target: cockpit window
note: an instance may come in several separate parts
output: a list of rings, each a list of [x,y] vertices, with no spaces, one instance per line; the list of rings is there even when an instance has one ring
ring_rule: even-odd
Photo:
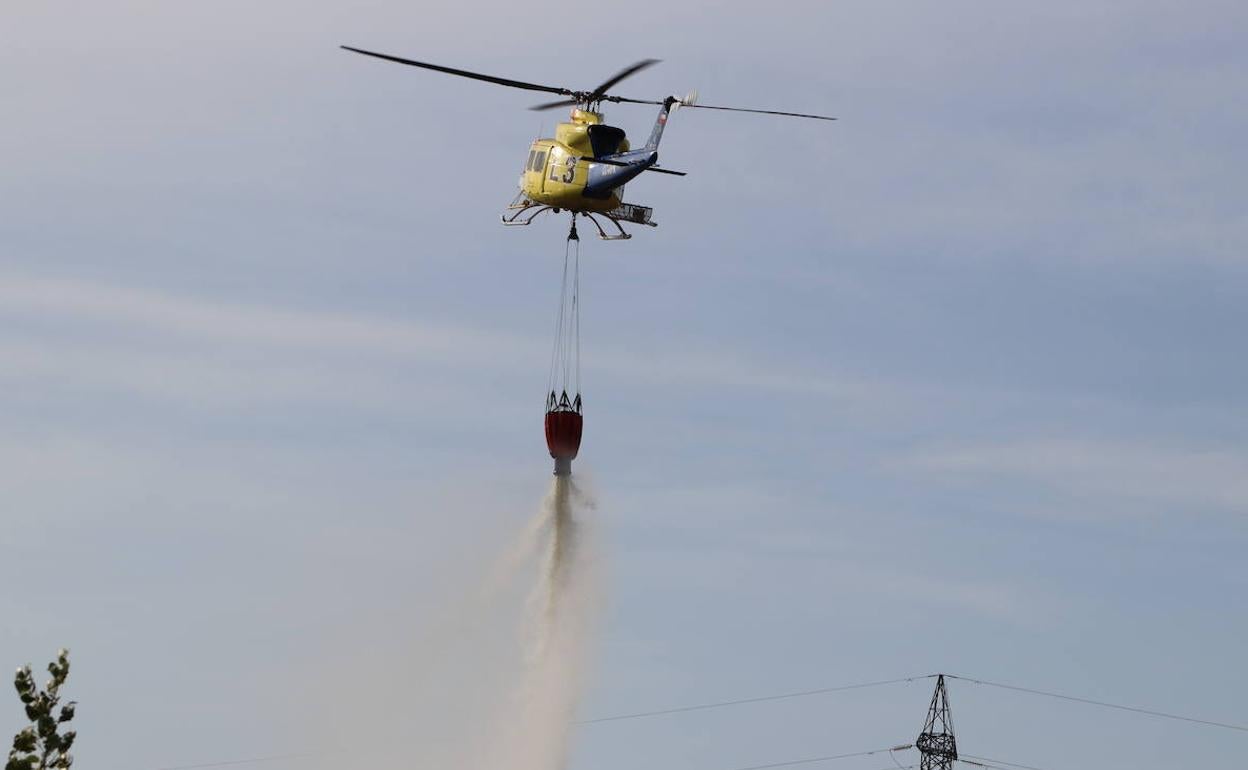
[[[535,151],[535,153],[532,165],[532,169],[539,172],[544,168],[546,161],[546,152],[542,150]]]

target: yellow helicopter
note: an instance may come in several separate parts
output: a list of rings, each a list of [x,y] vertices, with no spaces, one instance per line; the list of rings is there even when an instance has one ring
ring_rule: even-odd
[[[671,96],[661,100],[643,100],[608,94],[608,90],[623,80],[659,62],[649,58],[625,68],[589,92],[525,82],[437,65],[342,45],[345,50],[393,62],[511,87],[557,94],[566,98],[534,106],[533,111],[572,106],[570,122],[558,123],[554,137],[533,141],[519,184],[520,190],[502,218],[503,225],[529,225],[540,213],[567,211],[573,213],[571,237],[575,237],[577,214],[593,222],[602,240],[630,239],[621,223],[655,226],[651,208],[623,202],[623,185],[647,171],[681,176],[685,173],[659,167],[657,150],[668,118],[679,107],[787,116],[830,121],[836,118],[818,115],[698,104],[694,93],[683,99]],[[623,129],[605,124],[600,109],[603,102],[660,105],[659,114],[644,147],[632,149]],[[614,232],[609,234],[598,220],[599,216],[614,225]]]

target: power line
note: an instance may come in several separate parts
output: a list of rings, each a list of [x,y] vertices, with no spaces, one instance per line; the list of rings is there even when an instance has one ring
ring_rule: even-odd
[[[895,752],[890,752],[888,755],[897,770],[908,770],[908,768],[915,768],[919,767],[918,763],[904,766],[896,759]],[[891,768],[885,770],[892,770]]]
[[[919,681],[936,678],[938,674],[923,675],[738,699],[709,702],[685,706],[613,715],[577,721],[576,726],[668,715],[789,699],[801,698],[846,691]],[[1137,707],[1118,704],[957,675],[945,674],[947,678],[970,683],[1161,718],[1239,731],[1248,733],[1248,726],[1202,719]],[[320,756],[316,753],[293,753],[254,758],[162,767],[155,770],[197,770]],[[805,759],[734,769],[739,770],[761,770],[822,762],[899,750],[900,746],[885,750]],[[971,755],[964,755],[967,759],[1018,770],[1042,770],[1036,767]]]
[[[963,757],[976,760],[996,766],[1004,766],[1010,768],[1017,768],[1020,770],[1043,770],[1033,766],[1009,762],[1002,760],[995,759],[979,756],[964,754]],[[976,763],[968,762],[968,764],[980,764]],[[967,761],[964,759],[961,761]]]
[[[954,675],[945,675],[949,678],[971,683],[1080,703],[1163,718],[1244,732],[1248,732],[1248,727],[1224,722],[1213,721],[1142,708],[1111,703],[1035,689]]]
[[[891,753],[910,749],[914,746],[906,744],[884,749],[809,758],[738,768],[733,770],[766,770],[776,768],[869,756],[887,752]],[[155,770],[207,770],[205,769],[301,758],[309,758],[327,755],[324,753],[293,753],[279,755],[196,764],[160,767]],[[897,765],[904,770],[913,770],[917,765]]]
[[[769,770],[773,768],[787,767],[791,766],[824,762],[850,758],[862,757],[911,749],[913,745],[902,745],[889,748],[867,751],[786,761],[745,767],[734,768],[733,770]]]
[[[806,697],[850,690],[917,681],[934,678],[936,674],[926,675],[823,688],[748,698],[713,702],[650,711],[630,713],[601,717],[579,721],[574,724],[584,725],[673,714],[787,699]]]
[[[959,758],[957,762],[975,767],[984,768],[987,770],[1011,770],[1011,767],[1006,767],[999,765],[988,763],[969,760],[970,759]]]
[[[807,697],[838,692],[917,681],[934,678],[935,674],[916,676],[829,687],[748,698],[703,703],[693,705],[640,712],[612,715],[578,721],[573,724],[583,725],[643,718],[788,699]],[[206,770],[213,768],[319,756],[323,754],[311,753],[293,753],[288,754],[196,764],[160,767],[154,770]],[[830,760],[832,758],[817,758],[764,766],[775,767]]]

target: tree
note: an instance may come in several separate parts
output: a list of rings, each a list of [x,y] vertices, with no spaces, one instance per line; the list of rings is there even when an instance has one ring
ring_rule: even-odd
[[[69,770],[74,758],[68,753],[76,737],[76,732],[70,729],[61,734],[61,726],[73,719],[76,702],[68,702],[57,711],[60,700],[60,690],[69,673],[68,649],[60,649],[56,660],[47,666],[52,676],[42,691],[36,685],[29,665],[17,668],[14,684],[31,724],[15,736],[4,770]]]

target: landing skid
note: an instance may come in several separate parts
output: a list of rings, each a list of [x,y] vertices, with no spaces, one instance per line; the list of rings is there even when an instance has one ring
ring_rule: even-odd
[[[621,222],[627,222],[657,227],[656,223],[649,220],[652,209],[634,204],[624,204],[609,212],[573,212],[574,219],[578,215],[588,219],[597,230],[601,240],[624,240],[629,239],[633,236],[623,229]],[[561,213],[562,209],[540,204],[520,196],[508,207],[508,212],[499,217],[504,226],[528,226],[543,212]],[[599,216],[608,221],[614,228],[616,232],[608,233],[599,220]]]

